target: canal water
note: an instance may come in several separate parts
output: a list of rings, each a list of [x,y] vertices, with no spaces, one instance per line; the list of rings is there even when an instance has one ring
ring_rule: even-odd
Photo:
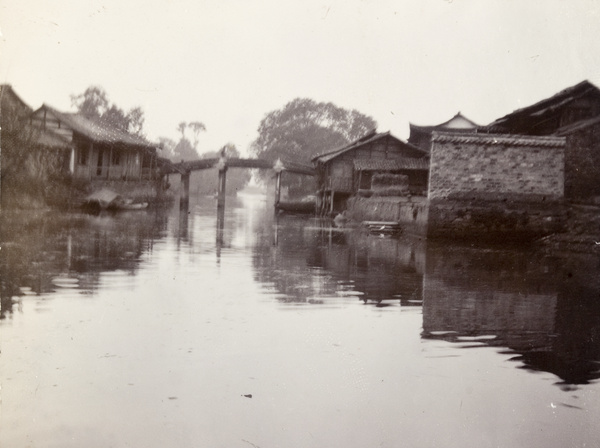
[[[600,265],[598,257],[582,254],[547,254],[524,247],[483,247],[372,235],[308,217],[274,216],[271,207],[259,197],[228,199],[224,222],[218,226],[214,200],[192,199],[188,215],[179,216],[178,209],[93,215],[74,213],[2,213],[2,301],[0,373],[1,387],[0,447],[258,447],[262,448],[325,447],[598,447],[600,434]]]

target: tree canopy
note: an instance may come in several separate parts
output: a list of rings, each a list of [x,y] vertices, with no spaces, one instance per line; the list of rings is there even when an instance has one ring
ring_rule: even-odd
[[[71,95],[71,102],[78,112],[92,119],[98,119],[125,132],[140,136],[143,136],[143,126],[145,119],[143,110],[139,107],[135,107],[126,112],[115,104],[110,102],[106,92],[101,86],[89,86],[83,93],[76,95]]]
[[[207,130],[203,122],[195,121],[187,123],[182,121],[177,125],[176,129],[182,135],[177,143],[171,139],[164,137],[159,137],[161,149],[161,156],[169,158],[171,161],[175,162],[197,160],[200,156],[198,151],[199,137],[200,132]],[[193,142],[188,139],[186,132],[190,128],[193,135]]]
[[[306,98],[296,98],[280,109],[272,111],[265,116],[261,122],[258,129],[259,137],[251,144],[251,151],[259,157],[274,160],[278,158],[284,158],[300,162],[308,163],[313,156],[346,144],[363,136],[377,127],[376,121],[372,118],[361,113],[354,109],[350,110],[339,107],[332,103],[319,102]]]

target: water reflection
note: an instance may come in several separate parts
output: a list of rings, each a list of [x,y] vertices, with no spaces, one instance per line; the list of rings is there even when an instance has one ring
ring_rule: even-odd
[[[422,311],[422,340],[445,340],[458,348],[497,347],[501,353],[509,353],[517,366],[533,371],[549,371],[558,377],[562,386],[587,383],[600,378],[600,266],[598,257],[582,255],[552,256],[521,248],[486,248],[428,243],[420,239],[384,238],[355,229],[336,228],[330,222],[313,218],[274,215],[271,207],[261,202],[230,201],[230,206],[217,216],[214,200],[192,201],[189,211],[148,211],[92,216],[81,214],[39,213],[2,213],[1,285],[2,289],[1,316],[6,319],[17,308],[22,295],[72,291],[77,294],[94,294],[106,273],[118,271],[132,278],[137,275],[144,254],[151,254],[157,241],[171,237],[175,242],[175,256],[190,253],[189,263],[196,263],[203,254],[214,255],[213,267],[227,269],[221,265],[222,257],[249,259],[248,266],[264,297],[274,298],[283,306],[345,307],[350,305],[373,306],[373,312]],[[197,275],[197,269],[189,269],[189,275]]]
[[[277,217],[274,224],[277,237],[274,242],[268,228],[263,227],[254,250],[253,260],[257,281],[274,286],[281,295],[279,300],[292,303],[334,303],[338,299],[354,299],[381,307],[392,305],[417,305],[421,303],[422,283],[425,261],[424,242],[417,240],[400,242],[394,239],[369,235],[359,229],[343,229],[332,227],[331,222],[311,218]]]
[[[422,338],[426,340],[444,340],[465,348],[488,346],[501,348],[500,353],[515,355],[511,359],[524,369],[551,372],[561,379],[558,384],[567,389],[569,384],[584,384],[600,378],[600,269],[598,256],[574,254],[551,256],[532,249],[519,247],[501,248],[462,246],[426,242],[421,240],[381,238],[356,230],[338,229],[321,220],[285,218],[278,219],[276,244],[268,244],[270,236],[267,227],[263,229],[254,251],[254,262],[257,280],[273,286],[280,294],[279,301],[289,303],[332,304],[341,297],[379,306],[422,306],[423,320]]]
[[[2,256],[0,260],[0,280],[2,296],[1,318],[4,318],[11,313],[20,296],[33,294],[38,295],[71,288],[81,294],[91,294],[97,289],[101,273],[119,270],[135,276],[142,253],[151,251],[155,240],[163,236],[167,226],[167,213],[139,211],[115,214],[107,213],[92,215],[80,213],[67,214],[55,212],[3,212],[1,217],[2,231]]]
[[[600,315],[598,258],[592,256],[574,255],[567,257],[552,257],[539,253],[518,249],[478,248],[430,244],[427,253],[427,266],[424,283],[423,320],[423,338],[451,341],[465,347],[476,347],[482,345],[502,347],[504,353],[515,354],[512,360],[520,362],[525,369],[550,372],[561,378],[560,385],[585,384],[600,377]]]

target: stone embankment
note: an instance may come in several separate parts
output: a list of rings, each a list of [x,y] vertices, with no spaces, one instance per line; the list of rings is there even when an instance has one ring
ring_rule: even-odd
[[[369,198],[357,197],[350,198],[347,203],[347,214],[348,218],[355,222],[372,221],[383,221],[398,222],[404,233],[416,234],[424,236],[427,230],[428,214],[427,198],[423,197],[400,197],[382,196],[378,197],[374,196]]]
[[[600,255],[600,205],[585,205],[571,204],[567,206],[566,221],[564,232],[555,233],[542,238],[538,241],[545,249],[555,252],[574,252]]]

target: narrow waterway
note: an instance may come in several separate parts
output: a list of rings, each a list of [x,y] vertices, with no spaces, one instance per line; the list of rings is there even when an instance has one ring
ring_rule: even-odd
[[[597,447],[600,434],[600,259],[586,254],[549,255],[521,247],[482,247],[371,235],[308,217],[274,216],[271,207],[258,197],[228,199],[223,229],[218,227],[214,200],[192,199],[189,214],[180,216],[177,209],[93,215],[74,213],[3,213],[0,256],[2,299],[0,374],[1,388],[0,447],[258,447],[263,448],[348,447]]]

